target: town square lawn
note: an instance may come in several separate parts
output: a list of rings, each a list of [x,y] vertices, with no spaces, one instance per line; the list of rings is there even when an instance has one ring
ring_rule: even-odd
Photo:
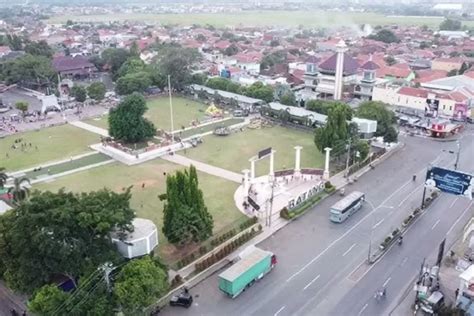
[[[260,150],[271,147],[276,151],[274,159],[274,166],[275,170],[284,169],[293,169],[295,165],[295,146],[302,146],[301,159],[301,168],[322,168],[324,163],[324,157],[317,149],[313,140],[314,137],[312,133],[289,128],[275,126],[261,129],[246,129],[242,132],[238,132],[227,136],[219,136],[211,135],[203,138],[203,143],[192,149],[188,149],[186,153],[179,152],[190,158],[229,170],[240,173],[243,169],[250,169],[249,159],[257,154]],[[268,174],[269,166],[269,157],[261,160],[256,163],[256,171],[257,175],[261,175]]]
[[[188,99],[179,97],[172,97],[173,110],[174,130],[180,129],[183,127],[190,127],[193,120],[202,121],[206,116],[205,112],[208,106],[205,104]],[[144,116],[153,122],[157,129],[163,129],[167,131],[171,131],[171,122],[169,97],[160,97],[147,99],[148,110]],[[85,122],[92,125],[106,129],[108,129],[108,116],[105,115],[100,117],[86,120]]]
[[[88,147],[89,145],[100,142],[99,136],[95,134],[71,125],[64,125],[40,129],[41,130],[21,133],[5,137],[0,139],[0,167],[4,167],[9,172],[17,171],[23,169],[37,166],[52,161],[68,159],[72,156],[91,151]],[[15,140],[21,138],[27,145],[23,152],[18,144],[17,149],[12,149]],[[30,142],[32,146],[29,146]]]
[[[159,236],[159,253],[166,262],[176,261],[174,247],[170,246],[162,233],[163,202],[159,200],[158,196],[166,192],[165,175],[184,168],[160,159],[156,159],[136,166],[127,166],[117,162],[59,178],[51,182],[34,185],[33,189],[56,191],[64,187],[67,191],[80,192],[94,191],[105,187],[118,192],[129,186],[133,185],[132,192],[131,206],[137,211],[136,216],[151,219],[158,226]],[[244,216],[235,206],[233,195],[239,184],[206,174],[198,172],[199,185],[203,192],[206,204],[214,219],[214,232],[219,232],[236,222],[240,222]]]

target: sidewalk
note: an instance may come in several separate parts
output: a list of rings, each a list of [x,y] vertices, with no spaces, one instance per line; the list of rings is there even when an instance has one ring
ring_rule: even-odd
[[[81,121],[70,121],[69,124],[88,131],[105,137],[109,137],[109,135],[108,131],[102,128],[98,127],[85,123]]]
[[[181,165],[188,167],[191,165],[195,166],[197,170],[231,181],[235,182],[240,184],[242,181],[243,175],[224,169],[194,160],[188,158],[177,154],[171,155],[165,155],[161,156],[162,159]]]

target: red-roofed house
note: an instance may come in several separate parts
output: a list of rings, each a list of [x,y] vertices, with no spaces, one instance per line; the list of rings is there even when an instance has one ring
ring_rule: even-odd
[[[214,44],[214,48],[218,49],[219,50],[224,50],[232,44],[228,41],[226,40],[222,40],[220,41],[219,41]]]
[[[53,58],[52,63],[53,68],[62,76],[69,77],[88,77],[97,71],[97,68],[86,58],[82,56],[77,56],[73,57],[69,56],[59,56]]]
[[[431,69],[436,70],[444,70],[448,72],[452,70],[459,70],[464,62],[465,62],[465,59],[461,57],[456,57],[452,58],[437,58],[432,61],[432,65]]]
[[[416,77],[413,82],[422,83],[429,82],[433,80],[439,79],[447,77],[447,71],[441,70],[431,70],[428,69],[424,70],[420,70],[416,71]]]
[[[244,53],[239,53],[234,56],[237,62],[236,65],[243,70],[251,74],[259,74],[260,72],[260,68],[261,60],[263,56],[263,54],[259,52],[248,52]]]
[[[403,79],[409,81],[413,80],[415,78],[415,74],[410,68],[408,64],[396,64],[392,66],[383,66],[379,69],[378,69],[376,74],[378,78],[386,78]]]

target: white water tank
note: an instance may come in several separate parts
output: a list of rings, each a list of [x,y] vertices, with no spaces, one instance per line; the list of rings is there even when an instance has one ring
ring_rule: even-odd
[[[156,225],[151,220],[140,218],[135,218],[132,223],[134,227],[134,231],[123,236],[116,233],[111,234],[112,240],[116,245],[122,256],[129,259],[146,255],[152,252],[154,248],[158,245],[158,234]]]

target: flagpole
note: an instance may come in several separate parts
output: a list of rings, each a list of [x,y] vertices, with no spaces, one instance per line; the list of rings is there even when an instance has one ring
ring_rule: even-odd
[[[173,114],[172,97],[171,90],[170,75],[168,75],[168,85],[169,95],[170,109],[171,125],[171,129],[172,143],[174,143],[174,134],[173,136],[174,129]]]

